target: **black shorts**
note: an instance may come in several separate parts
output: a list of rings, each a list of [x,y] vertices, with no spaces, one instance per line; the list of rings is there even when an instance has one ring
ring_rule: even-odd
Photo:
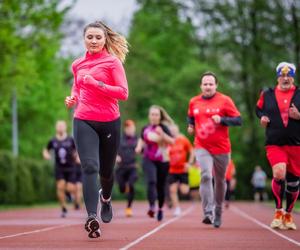
[[[119,185],[125,185],[126,183],[130,183],[128,184],[132,185],[136,182],[138,178],[137,171],[135,167],[128,168],[124,167],[118,167],[116,171],[116,179]]]
[[[78,182],[82,183],[82,168],[80,164],[76,165],[76,181],[78,184]]]
[[[255,187],[254,190],[255,194],[257,192],[261,194],[265,191],[265,188],[261,187]]]
[[[188,175],[187,173],[184,173],[180,174],[169,174],[168,179],[168,183],[171,184],[180,182],[178,183],[182,184],[187,184],[188,186]]]
[[[55,169],[55,176],[56,180],[65,180],[67,182],[76,184],[76,170],[75,168],[69,169],[65,169],[57,167]]]

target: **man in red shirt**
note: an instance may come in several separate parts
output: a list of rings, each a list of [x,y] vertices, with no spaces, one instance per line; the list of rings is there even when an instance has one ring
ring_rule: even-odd
[[[300,111],[300,90],[294,84],[294,78],[296,69],[294,65],[286,62],[282,62],[276,67],[278,85],[274,88],[270,88],[262,92],[260,97],[257,103],[256,112],[261,124],[266,130],[266,143],[265,141],[267,157],[272,167],[273,176],[272,183],[272,191],[274,195],[276,207],[274,218],[270,226],[273,228],[296,230],[296,226],[292,218],[291,213],[299,194],[300,178]],[[286,196],[286,210],[283,212],[282,203],[284,192]]]
[[[238,110],[230,97],[216,91],[218,86],[218,80],[214,73],[207,72],[202,75],[200,84],[201,94],[192,98],[189,103],[188,116],[188,132],[195,135],[195,153],[197,162],[201,167],[201,173],[200,194],[202,199],[202,203],[204,215],[203,223],[208,224],[213,224],[217,228],[221,226],[222,204],[224,200],[225,190],[225,172],[230,158],[231,146],[229,136],[229,130],[228,126],[234,126],[241,125],[242,121]],[[214,189],[213,191],[212,178],[212,174],[213,170],[215,174],[214,178],[215,182]]]
[[[181,209],[179,205],[178,192],[178,187],[182,194],[188,194],[189,190],[188,180],[188,176],[187,172],[189,165],[194,164],[194,156],[192,144],[190,142],[183,134],[180,134],[179,129],[177,125],[173,125],[169,128],[171,133],[175,139],[175,142],[169,147],[170,164],[168,180],[170,185],[169,190],[170,188],[170,194],[172,203],[175,209],[173,214],[178,217],[181,213]]]

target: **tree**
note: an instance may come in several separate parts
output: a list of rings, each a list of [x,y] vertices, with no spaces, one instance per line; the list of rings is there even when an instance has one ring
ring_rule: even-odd
[[[200,62],[198,42],[195,31],[190,19],[183,13],[179,4],[171,0],[156,1],[158,0],[139,0],[140,9],[134,15],[129,35],[129,41],[131,48],[126,65],[129,87],[129,98],[128,102],[122,105],[124,116],[130,116],[138,119],[141,123],[145,123],[147,119],[147,112],[150,105],[155,104],[162,105],[185,130],[186,126],[186,114],[188,106],[188,100],[199,92],[199,76],[204,70],[204,64]]]
[[[19,111],[19,119],[20,153],[28,156],[40,156],[41,149],[44,145],[50,134],[53,134],[54,121],[58,118],[64,119],[68,119],[68,113],[65,109],[63,102],[64,97],[69,89],[70,72],[66,66],[67,59],[61,58],[58,53],[63,35],[60,29],[66,14],[74,2],[65,7],[61,7],[59,0],[26,0],[22,1],[10,0],[1,1],[0,10],[1,21],[0,24],[0,43],[1,49],[0,58],[2,67],[0,69],[0,90],[1,94],[0,105],[0,127],[1,133],[0,137],[2,149],[10,149],[11,145],[11,118],[10,100],[13,88],[17,91]]]
[[[282,61],[295,61],[298,65],[299,61],[299,16],[300,6],[297,1],[287,1],[273,0],[269,1],[251,0],[240,1],[236,0],[221,1],[217,0],[191,0],[195,11],[194,15],[200,17],[201,23],[198,28],[203,35],[203,44],[205,48],[205,56],[207,61],[215,61],[232,88],[232,94],[242,111],[243,123],[243,130],[236,130],[233,134],[233,155],[237,155],[238,161],[240,184],[241,196],[250,197],[249,189],[242,187],[246,181],[250,182],[251,171],[256,164],[266,163],[263,138],[263,131],[260,127],[254,112],[257,100],[261,89],[267,86],[274,86],[276,82],[275,66]]]

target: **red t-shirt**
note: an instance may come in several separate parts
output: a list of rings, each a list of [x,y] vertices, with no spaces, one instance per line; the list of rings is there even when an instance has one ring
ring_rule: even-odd
[[[296,87],[293,85],[288,91],[284,91],[280,90],[278,86],[276,86],[275,91],[275,95],[278,106],[280,112],[281,118],[285,127],[287,128],[289,115],[288,114],[289,108],[291,104],[291,100],[294,94]],[[257,108],[258,106],[261,110],[263,107],[264,103],[264,99],[263,92],[260,96],[259,100],[257,102]]]
[[[196,148],[203,148],[207,150],[212,154],[223,154],[231,152],[231,147],[229,135],[229,127],[221,124],[215,124],[211,117],[214,115],[218,115],[222,117],[239,117],[240,113],[237,109],[234,103],[230,97],[218,92],[210,99],[203,99],[202,94],[194,97],[190,100],[188,112],[188,116],[195,118],[195,139],[194,143]]]
[[[175,143],[171,145],[169,149],[170,163],[169,173],[174,174],[179,174],[184,173],[186,172],[184,168],[185,164],[187,161],[187,157],[189,153],[192,148],[192,144],[190,142],[185,136],[181,135],[175,139]]]

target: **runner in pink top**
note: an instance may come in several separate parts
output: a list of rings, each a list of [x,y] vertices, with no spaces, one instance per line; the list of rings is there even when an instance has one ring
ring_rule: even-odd
[[[113,184],[113,170],[120,141],[120,116],[118,100],[126,100],[128,97],[128,89],[126,77],[124,69],[122,65],[128,51],[126,39],[122,36],[112,30],[101,22],[95,22],[86,26],[84,30],[84,40],[87,51],[84,57],[75,60],[72,66],[74,77],[74,81],[71,96],[66,97],[65,103],[69,109],[75,105],[74,120],[74,137],[83,170],[83,194],[88,216],[85,226],[85,228],[90,238],[97,238],[101,235],[97,209],[98,202],[100,199],[101,207],[100,217],[104,223],[109,223],[112,218],[111,196]],[[100,183],[101,189],[99,192],[98,174],[100,177]]]
[[[128,96],[128,89],[126,77],[122,64],[118,58],[108,53],[105,47],[98,53],[92,54],[88,51],[84,57],[78,59],[73,63],[72,68],[74,76],[74,82],[72,92],[72,96],[74,97],[78,104],[75,110],[74,117],[82,120],[105,121],[111,121],[116,119],[120,116],[119,109],[118,100],[126,100]]]

